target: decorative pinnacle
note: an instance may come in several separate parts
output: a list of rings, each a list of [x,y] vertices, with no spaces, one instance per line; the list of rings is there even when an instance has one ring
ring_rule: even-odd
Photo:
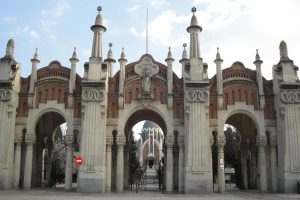
[[[107,57],[107,59],[109,59],[113,60],[112,46],[112,43],[109,43],[109,49]]]
[[[192,11],[194,15],[196,11],[196,7],[192,7],[191,11]]]
[[[34,59],[38,59],[38,48],[35,49]]]
[[[97,8],[98,13],[100,14],[101,10],[102,12],[102,7],[99,5]]]
[[[121,59],[125,59],[124,47],[123,49],[122,47]]]
[[[183,45],[184,49],[182,55],[182,59],[187,59],[188,57],[186,49],[187,45],[185,42]]]
[[[113,44],[111,43],[109,43],[109,44],[110,50]]]
[[[258,52],[258,49],[256,49],[256,57],[255,57],[258,62],[260,60],[260,56]]]
[[[171,47],[169,47],[168,58],[172,58]]]
[[[219,51],[219,47],[217,47],[217,50],[216,59],[221,59]]]

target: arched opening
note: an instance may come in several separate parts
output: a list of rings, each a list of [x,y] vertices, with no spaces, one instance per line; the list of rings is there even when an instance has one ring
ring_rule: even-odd
[[[226,143],[224,149],[224,154],[225,166],[224,170],[225,174],[225,183],[226,190],[237,189],[258,189],[257,182],[258,171],[257,166],[257,151],[256,144],[257,128],[253,120],[246,114],[239,113],[233,115],[228,118],[224,127],[224,134],[226,138]]]
[[[126,139],[126,144],[124,150],[124,189],[136,189],[137,186],[139,190],[158,190],[163,188],[165,163],[164,160],[164,139],[167,132],[164,119],[157,113],[148,109],[144,109],[136,112],[131,115],[126,122],[124,131]],[[113,162],[116,162],[116,144],[113,148]],[[139,181],[136,177],[140,172],[142,173],[140,181],[138,185],[135,183]],[[111,188],[115,188],[114,183]]]
[[[38,120],[35,127],[36,141],[33,146],[33,158],[31,186],[34,187],[64,187],[65,178],[66,158],[66,150],[67,146],[66,141],[67,126],[65,118],[60,114],[56,112],[47,112],[42,115]],[[78,140],[79,138],[78,131],[74,131],[74,137],[73,148],[74,152],[73,156],[79,153],[79,146]],[[73,175],[76,182],[76,176],[78,169],[74,164],[73,171]]]

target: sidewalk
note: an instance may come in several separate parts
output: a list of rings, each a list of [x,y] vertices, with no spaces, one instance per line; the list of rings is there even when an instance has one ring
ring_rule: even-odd
[[[294,199],[300,199],[300,195],[296,194],[276,194],[260,193],[256,191],[237,191],[226,193],[222,195],[218,194],[206,195],[194,195],[172,194],[163,194],[159,192],[147,192],[143,191],[137,194],[132,191],[128,191],[123,193],[116,193],[94,194],[86,194],[78,193],[74,191],[66,192],[62,189],[49,189],[45,190],[39,189],[34,189],[30,190],[12,190],[0,191],[0,200],[80,200],[91,200],[95,199],[106,200],[128,200],[137,199],[148,200],[161,199],[166,200],[171,199],[186,200],[184,199],[191,200],[240,200],[245,199],[249,200],[262,199],[283,200]]]

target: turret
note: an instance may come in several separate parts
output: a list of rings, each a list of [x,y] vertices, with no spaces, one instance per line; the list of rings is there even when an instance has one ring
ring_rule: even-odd
[[[214,61],[216,65],[216,71],[217,87],[218,103],[218,108],[221,109],[223,108],[223,83],[222,68],[223,58],[222,60],[219,52],[219,48],[217,48],[217,50],[216,59]]]
[[[113,74],[113,64],[116,63],[116,59],[115,61],[113,57],[112,47],[112,43],[109,43],[109,50],[107,55],[107,59],[105,59],[105,62],[109,63],[108,64],[108,77],[111,78]]]
[[[105,31],[106,31],[106,27],[103,25],[103,21],[102,17],[100,13],[102,10],[101,6],[100,6],[96,9],[98,10],[98,14],[96,18],[95,23],[92,27],[91,25],[91,29],[94,33],[93,44],[91,57],[102,57],[102,36]]]
[[[172,64],[175,60],[172,57],[171,49],[169,46],[169,49],[167,57],[165,60],[167,64],[168,68],[167,69],[167,77],[168,93],[168,108],[173,108],[173,75]]]
[[[203,64],[200,52],[199,35],[202,30],[201,26],[198,25],[198,23],[196,15],[195,16],[196,9],[194,6],[192,9],[193,14],[191,20],[190,26],[187,29],[187,31],[190,35],[190,80],[193,81],[199,81],[206,80],[207,78],[207,73],[205,73],[203,68]]]
[[[34,104],[33,99],[34,94],[35,90],[35,84],[37,80],[37,67],[40,62],[40,60],[38,58],[38,50],[36,47],[36,50],[32,59],[31,58],[32,65],[30,81],[29,93],[29,97],[30,96],[28,101],[29,107],[33,107]]]
[[[101,14],[99,13],[103,10],[100,6],[96,9],[98,10],[98,14],[95,21],[95,24],[91,26],[91,29],[94,33],[92,49],[91,57],[89,58],[89,62],[84,65],[85,70],[84,73],[84,79],[88,79],[90,81],[99,81],[99,80],[103,81],[107,80],[107,66],[105,63],[103,66],[102,49],[102,40],[103,34],[106,30],[106,29],[103,24],[103,20]]]
[[[198,21],[196,15],[195,16],[196,9],[194,6],[192,9],[193,15],[191,19],[191,21],[190,25],[187,29],[187,32],[190,33],[190,58],[201,58],[200,48],[199,39],[199,35],[202,30],[202,27],[198,25]]]
[[[69,100],[69,106],[72,107],[74,103],[72,93],[73,95],[74,89],[75,91],[76,77],[76,64],[80,61],[77,59],[76,48],[75,46],[74,49],[72,56],[69,60],[71,64],[70,78],[69,85],[69,97],[68,102]]]
[[[127,60],[124,52],[124,48],[123,47],[122,52],[120,58],[119,60],[118,58],[118,62],[120,63],[119,82],[119,107],[122,108],[123,108],[124,95],[124,91],[125,75],[125,66],[127,62]]]
[[[260,58],[258,51],[259,50],[256,50],[256,54],[254,63],[256,67],[256,76],[259,92],[260,108],[260,109],[264,109],[265,103],[264,97],[263,84],[261,68],[261,65],[263,62]]]
[[[187,64],[189,60],[188,59],[188,54],[186,49],[187,45],[188,44],[184,43],[183,46],[184,47],[182,55],[182,59],[180,61],[179,59],[179,63],[182,65],[182,77],[185,81],[185,79],[189,79],[189,69],[187,69],[186,64]]]

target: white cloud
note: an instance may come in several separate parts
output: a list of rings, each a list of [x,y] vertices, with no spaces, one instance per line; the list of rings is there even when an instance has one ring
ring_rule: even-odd
[[[40,35],[34,30],[30,30],[29,33],[30,37],[35,40],[36,40],[40,39]]]
[[[70,6],[68,2],[68,0],[59,0],[56,9],[55,7],[54,16],[58,17],[63,15],[64,10]]]
[[[150,0],[151,5],[154,6],[160,6],[166,3],[166,0]]]
[[[3,17],[3,21],[8,22],[6,23],[16,22],[16,17],[12,16],[5,16],[7,17]]]
[[[182,45],[183,42],[186,41],[187,36],[183,33],[179,33],[176,31],[176,27],[182,27],[180,26],[186,24],[189,18],[188,16],[179,15],[178,17],[174,11],[170,10],[166,10],[160,15],[153,20],[154,21],[149,22],[149,39],[152,41],[157,41],[162,44],[167,45],[177,46]],[[133,27],[132,26],[129,30],[132,34],[136,36],[141,38],[145,38],[145,30],[140,32],[139,32]]]
[[[135,5],[126,10],[129,12],[133,12],[137,10],[142,6],[139,5]]]

